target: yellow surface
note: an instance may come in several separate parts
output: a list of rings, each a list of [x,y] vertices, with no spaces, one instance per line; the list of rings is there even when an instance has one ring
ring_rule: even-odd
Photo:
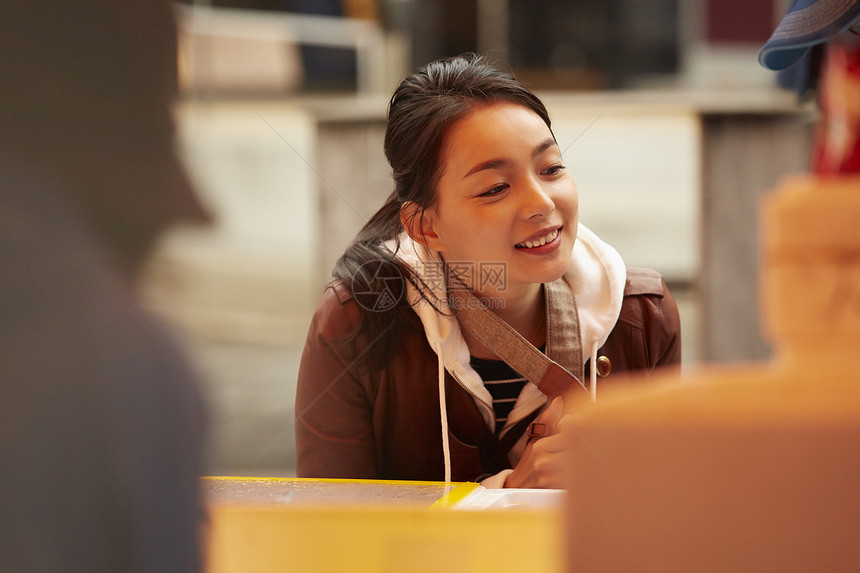
[[[562,510],[502,510],[462,511],[447,508],[475,488],[477,484],[456,484],[447,499],[441,499],[427,508],[401,505],[350,506],[224,503],[211,504],[207,557],[209,573],[320,572],[399,572],[416,573],[442,571],[446,573],[562,572]],[[349,484],[363,483],[374,487],[380,484],[425,486],[434,482],[394,482],[339,480],[310,480],[319,482]],[[218,480],[245,480],[249,478],[214,478]]]
[[[476,483],[465,482],[461,483],[455,482],[447,484],[440,482],[392,480],[370,480],[218,476],[203,477],[203,488],[210,503],[223,503],[263,506],[339,506],[366,505],[387,506],[410,506],[424,508],[446,508],[455,504],[479,487]]]

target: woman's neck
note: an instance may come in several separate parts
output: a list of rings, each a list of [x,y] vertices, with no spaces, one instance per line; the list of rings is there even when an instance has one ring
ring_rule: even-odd
[[[487,293],[475,293],[478,298],[490,302],[489,306],[494,312],[534,346],[539,347],[546,342],[545,304],[543,288],[541,284],[529,284],[517,289],[509,289],[503,292]],[[495,353],[484,345],[466,328],[462,328],[463,335],[470,350],[472,356],[490,359],[500,359]]]

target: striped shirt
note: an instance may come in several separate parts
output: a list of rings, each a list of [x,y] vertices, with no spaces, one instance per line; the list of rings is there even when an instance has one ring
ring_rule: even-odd
[[[493,360],[471,357],[470,362],[472,366],[482,379],[493,400],[493,407],[496,418],[496,434],[503,428],[516,401],[527,380],[519,374],[505,362],[500,360]]]

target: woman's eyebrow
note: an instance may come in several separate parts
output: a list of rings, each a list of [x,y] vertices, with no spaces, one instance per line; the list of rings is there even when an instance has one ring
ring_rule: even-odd
[[[506,167],[510,165],[510,160],[505,158],[497,158],[478,163],[474,166],[464,175],[463,179],[465,179],[476,173],[481,171]]]
[[[462,178],[465,179],[476,173],[486,170],[497,169],[509,166],[512,162],[506,158],[496,158],[481,162],[472,167]],[[536,157],[557,143],[553,138],[548,138],[533,148],[532,157]]]
[[[556,141],[550,137],[535,147],[531,156],[535,157],[542,153],[551,147],[557,145]]]

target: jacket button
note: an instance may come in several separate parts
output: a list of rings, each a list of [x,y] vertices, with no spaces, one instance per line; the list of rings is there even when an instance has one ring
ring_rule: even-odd
[[[597,374],[601,377],[605,377],[609,375],[611,371],[612,367],[611,361],[608,357],[604,356],[600,356],[597,360],[596,367]]]

